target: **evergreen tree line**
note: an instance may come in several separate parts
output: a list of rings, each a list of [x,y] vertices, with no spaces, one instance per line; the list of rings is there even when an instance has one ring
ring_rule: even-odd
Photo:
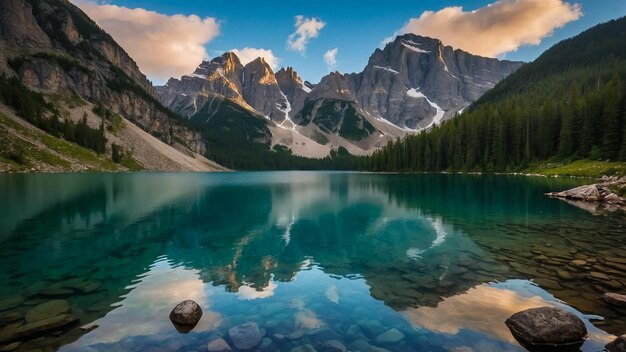
[[[555,45],[533,62],[523,66],[484,95],[463,114],[429,131],[394,142],[367,158],[360,158],[356,164],[359,169],[378,171],[487,171],[502,172],[521,171],[535,163],[570,161],[580,159],[626,161],[626,16],[594,27]]]
[[[106,141],[104,129],[104,122],[102,122],[99,128],[93,128],[88,125],[86,115],[77,124],[67,119],[60,120],[58,112],[54,106],[46,101],[42,94],[32,91],[27,88],[16,78],[7,79],[0,76],[0,101],[13,108],[18,115],[37,127],[54,136],[61,138],[92,150],[99,154],[105,153]]]
[[[527,93],[509,95],[494,101],[486,101],[467,112],[429,131],[394,142],[367,158],[360,158],[357,168],[374,171],[481,171],[506,172],[522,170],[534,162],[553,161],[563,161],[587,158],[597,160],[626,161],[626,90],[624,79],[626,70],[622,64],[621,75],[614,73],[610,78],[595,75],[591,72],[582,73],[578,70],[544,81]]]
[[[206,154],[207,158],[214,161],[223,166],[233,170],[355,170],[358,160],[342,147],[337,151],[332,151],[329,156],[321,159],[307,158],[294,155],[288,149],[275,146],[273,150],[269,150],[267,145],[261,144],[252,144],[242,148],[232,149],[216,147],[211,148]]]

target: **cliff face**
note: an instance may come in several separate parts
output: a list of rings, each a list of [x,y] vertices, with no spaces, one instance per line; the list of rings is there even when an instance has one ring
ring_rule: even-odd
[[[65,0],[1,0],[0,5],[0,47],[4,57],[0,57],[0,69],[7,77],[16,77],[29,88],[48,94],[58,94],[62,96],[79,96],[93,103],[101,103],[114,113],[121,115],[163,141],[179,148],[201,153],[206,150],[200,134],[189,127],[157,101],[155,90],[132,59],[108,34],[103,31],[79,9]]]
[[[279,70],[275,75],[277,81],[280,89],[285,95],[287,98],[291,108],[289,113],[290,117],[293,116],[303,108],[308,94],[311,92],[311,88],[309,87],[292,67],[287,67]]]
[[[520,67],[523,63],[506,61],[477,56],[443,45],[440,40],[408,34],[396,38],[383,49],[377,49],[370,58],[368,64],[361,73],[340,75],[334,72],[323,78],[309,96],[308,100],[327,98],[355,101],[359,109],[366,114],[382,118],[399,127],[420,130],[451,116],[469,105],[497,83]]]

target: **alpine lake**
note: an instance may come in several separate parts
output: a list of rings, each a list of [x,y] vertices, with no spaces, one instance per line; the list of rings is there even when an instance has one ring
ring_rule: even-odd
[[[626,292],[626,217],[618,214],[594,215],[564,202],[543,196],[543,192],[564,190],[585,182],[580,180],[516,176],[424,174],[415,175],[326,172],[263,172],[243,173],[12,174],[0,176],[0,347],[5,351],[207,351],[207,344],[220,338],[234,351],[238,351],[228,329],[238,326],[255,327],[255,332],[245,335],[252,350],[301,352],[324,351],[451,351],[455,352],[524,351],[503,322],[512,314],[528,308],[548,306],[562,307],[582,318],[590,334],[581,351],[603,351],[606,344],[626,331],[626,313],[606,304],[601,297],[605,292]],[[197,301],[205,314],[192,330],[179,332],[168,318],[173,306],[188,298]]]

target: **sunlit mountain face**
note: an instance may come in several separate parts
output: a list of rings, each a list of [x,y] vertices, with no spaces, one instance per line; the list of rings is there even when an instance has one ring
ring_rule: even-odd
[[[608,310],[601,301],[601,291],[626,283],[626,274],[619,270],[619,249],[609,245],[619,234],[623,218],[609,222],[540,195],[544,190],[568,186],[569,181],[498,176],[412,175],[287,172],[283,173],[78,175],[13,175],[2,180],[13,189],[0,211],[19,200],[22,211],[7,211],[0,230],[0,280],[5,283],[0,289],[1,315],[27,312],[51,294],[70,303],[70,313],[80,321],[64,327],[59,334],[24,342],[26,347],[42,342],[62,351],[149,350],[158,346],[166,350],[196,351],[218,336],[227,337],[229,328],[248,322],[257,323],[263,335],[258,347],[265,350],[290,350],[303,345],[320,346],[333,339],[353,350],[377,347],[395,351],[523,351],[503,323],[513,313],[530,307],[553,306],[564,308],[582,317],[591,335],[582,350],[597,351],[625,328],[616,313]],[[167,318],[172,307],[183,299],[194,299],[205,311],[200,323],[189,334],[180,334]],[[593,285],[581,284],[600,270],[612,280],[596,280]],[[579,258],[602,258],[602,262],[592,267],[581,264]],[[577,227],[563,227],[577,218]],[[592,244],[587,234],[597,234]]]

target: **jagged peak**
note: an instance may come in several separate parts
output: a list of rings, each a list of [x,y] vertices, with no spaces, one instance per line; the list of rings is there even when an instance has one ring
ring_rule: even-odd
[[[238,56],[234,53],[229,51],[230,52],[226,52],[220,56],[213,59],[212,62],[218,63],[226,68],[228,67],[230,68],[238,66],[242,66],[241,62]]]
[[[263,67],[266,68],[264,69],[273,73],[273,71],[269,65],[263,57],[257,57],[257,58],[245,65],[245,67],[251,66],[252,67]]]
[[[277,72],[276,73],[277,78],[280,77],[289,77],[289,78],[297,83],[302,84],[304,83],[303,79],[302,79],[294,68],[290,66],[286,66],[288,67],[283,67]]]
[[[413,33],[404,33],[406,34],[399,35],[391,42],[386,45],[396,43],[400,43],[404,41],[412,42],[420,44],[437,45],[442,45],[442,41],[436,38],[418,35]]]
[[[253,79],[260,83],[265,84],[273,84],[277,83],[275,75],[273,71],[267,62],[261,57],[257,57],[256,59],[252,61],[245,65],[244,70],[246,73],[246,77],[250,74],[257,76]]]

